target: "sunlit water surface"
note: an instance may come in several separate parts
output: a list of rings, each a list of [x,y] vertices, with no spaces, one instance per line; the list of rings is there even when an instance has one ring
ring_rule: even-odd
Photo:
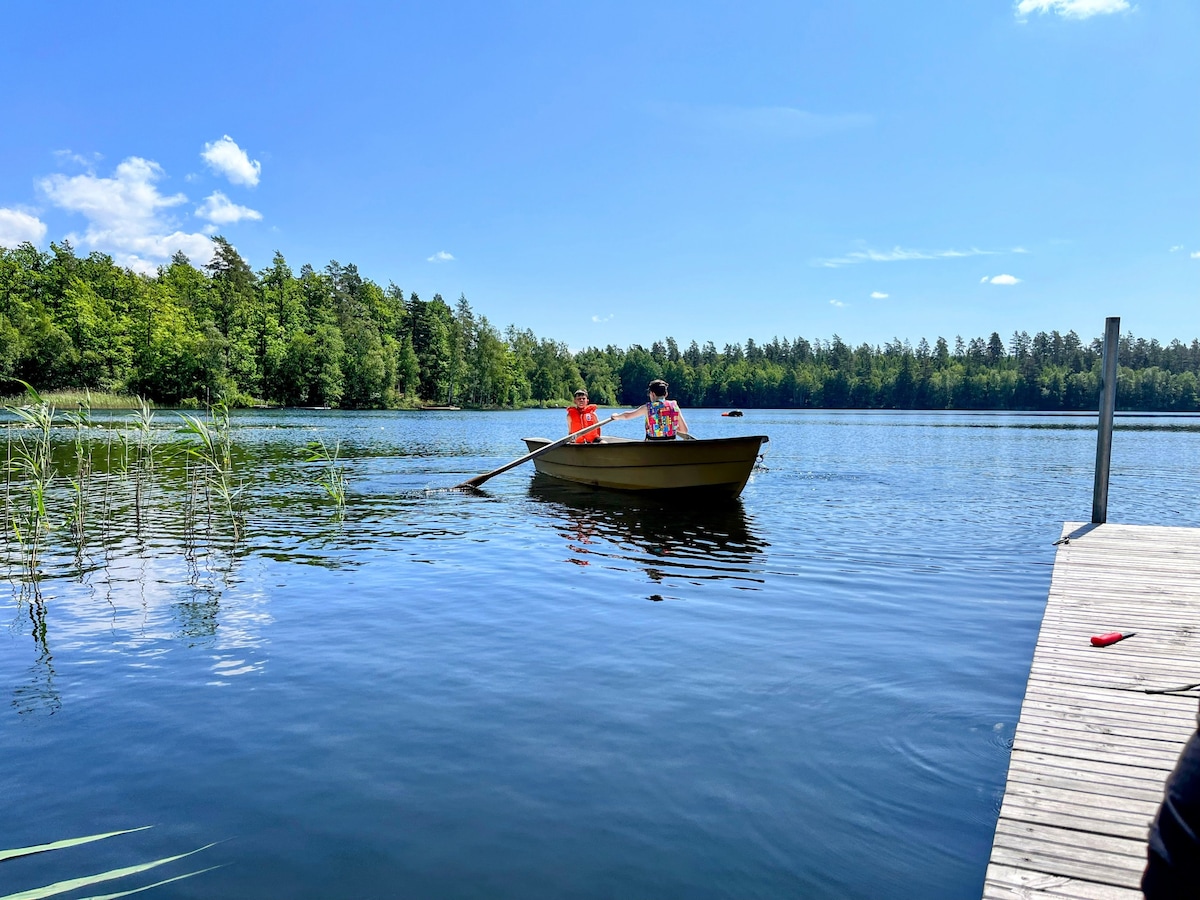
[[[1013,415],[750,411],[740,420],[689,409],[692,430],[703,435],[769,434],[768,452],[737,503],[694,507],[562,487],[521,466],[490,481],[479,494],[440,490],[524,453],[521,436],[562,434],[562,411],[430,413],[263,412],[233,416],[245,533],[236,544],[220,515],[199,523],[163,470],[137,509],[112,487],[94,490],[85,553],[76,559],[66,527],[53,534],[38,599],[15,587],[3,595],[0,640],[0,849],[150,824],[151,830],[0,865],[0,894],[218,844],[140,877],[140,884],[211,866],[219,868],[156,888],[146,896],[225,898],[962,898],[980,895],[1015,727],[1062,522],[1090,517],[1096,437],[1092,418]],[[1200,419],[1122,418],[1114,438],[1110,522],[1200,526]],[[351,490],[343,519],[316,483],[322,466],[302,461],[313,437],[339,443]],[[177,419],[164,411],[156,419],[163,442]]]

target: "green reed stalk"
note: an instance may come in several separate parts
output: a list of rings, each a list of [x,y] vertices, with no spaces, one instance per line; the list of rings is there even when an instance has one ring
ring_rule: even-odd
[[[74,427],[74,453],[75,475],[68,478],[73,490],[73,504],[71,520],[71,530],[76,542],[77,554],[81,556],[85,547],[85,527],[92,462],[90,442],[85,440],[85,430],[94,427],[91,417],[90,396],[85,393],[85,398],[79,401],[77,412],[64,414],[64,419]]]
[[[3,520],[5,523],[10,522],[13,514],[11,497],[12,481],[12,433],[10,429],[5,427],[6,438],[5,485]],[[10,532],[8,528],[3,528],[5,558],[8,558]]]
[[[211,410],[212,423],[187,414],[178,414],[183,424],[176,431],[197,439],[183,448],[187,455],[201,464],[206,491],[210,489],[218,496],[233,528],[235,541],[240,540],[241,532],[240,512],[236,502],[244,486],[234,487],[232,479],[232,441],[228,407],[224,404],[219,404]]]
[[[135,522],[139,534],[141,529],[142,513],[146,494],[153,480],[155,468],[155,443],[153,429],[154,414],[148,401],[138,395],[137,400],[138,404],[133,417],[133,431],[132,446],[126,445],[126,466],[128,472],[128,452],[132,449],[133,459]]]
[[[29,403],[20,407],[7,407],[7,411],[16,416],[23,424],[23,428],[12,448],[8,466],[10,474],[15,474],[27,497],[26,503],[13,511],[10,521],[13,534],[20,548],[24,567],[30,580],[35,582],[39,576],[38,563],[44,538],[51,528],[46,506],[46,496],[55,476],[52,463],[50,438],[55,409],[41,397],[32,386],[21,382],[26,387]]]
[[[155,465],[154,453],[155,447],[153,432],[154,413],[149,402],[143,398],[137,396],[138,406],[134,415],[135,430],[137,437],[137,443],[136,447],[138,467],[148,474],[153,474]]]
[[[340,450],[340,440],[336,441],[331,452],[323,440],[319,438],[308,443],[309,454],[306,459],[307,462],[321,462],[325,466],[316,481],[323,489],[328,497],[334,501],[336,510],[339,515],[344,513],[346,501],[347,478],[343,466],[339,464]]]

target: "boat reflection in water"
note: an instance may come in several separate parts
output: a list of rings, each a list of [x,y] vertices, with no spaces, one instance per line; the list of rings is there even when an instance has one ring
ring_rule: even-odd
[[[740,498],[659,499],[652,495],[610,491],[570,483],[536,472],[528,488],[533,512],[550,518],[565,540],[571,556],[564,561],[581,566],[606,566],[622,569],[643,568],[655,583],[697,582],[716,579],[735,579],[748,588],[763,582],[759,572],[768,543],[756,534]],[[656,594],[649,599],[665,599]]]

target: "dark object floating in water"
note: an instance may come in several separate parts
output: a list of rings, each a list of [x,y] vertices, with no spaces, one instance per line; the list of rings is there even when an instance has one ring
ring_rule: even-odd
[[[420,411],[460,411],[460,407],[450,405],[440,406],[425,406],[423,405],[416,408]]]
[[[741,417],[745,414],[740,410],[736,409],[720,414],[724,417]]]

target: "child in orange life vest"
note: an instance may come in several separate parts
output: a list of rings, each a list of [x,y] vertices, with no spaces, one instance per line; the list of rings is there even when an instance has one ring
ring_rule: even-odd
[[[568,434],[573,433],[594,424],[599,421],[596,413],[597,405],[588,403],[588,393],[581,388],[574,393],[574,406],[567,408],[567,416]],[[594,443],[600,441],[602,431],[598,428],[574,439],[576,443]]]
[[[613,415],[613,419],[628,419],[645,416],[646,440],[652,441],[665,440],[674,440],[677,434],[688,434],[688,426],[676,401],[667,400],[668,386],[666,382],[660,379],[656,379],[648,385],[649,402],[635,409]]]

